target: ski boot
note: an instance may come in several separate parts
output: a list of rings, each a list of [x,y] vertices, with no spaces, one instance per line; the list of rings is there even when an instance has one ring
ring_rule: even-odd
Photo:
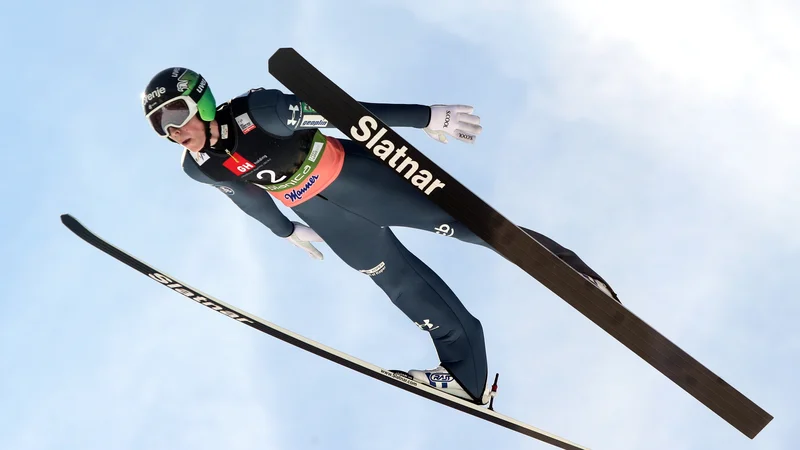
[[[591,277],[584,274],[580,274],[585,278],[603,292],[619,303],[622,304],[617,295],[607,284],[600,280]]]
[[[494,386],[487,387],[479,402],[472,398],[445,368],[440,365],[435,368],[426,370],[411,370],[407,372],[415,381],[429,385],[441,391],[465,400],[482,405],[490,404],[490,410],[497,391],[497,377],[496,375]]]

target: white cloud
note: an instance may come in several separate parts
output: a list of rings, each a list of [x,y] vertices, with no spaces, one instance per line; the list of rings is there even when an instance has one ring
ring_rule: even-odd
[[[754,101],[756,106],[763,107],[780,119],[796,125],[800,117],[790,105],[800,100],[800,90],[794,80],[799,69],[797,55],[800,49],[798,28],[799,10],[787,4],[761,2],[757,5],[707,0],[700,2],[682,0],[666,3],[613,0],[608,2],[572,1],[552,3],[562,16],[587,42],[587,47],[600,51],[614,45],[625,46],[655,73],[663,73],[689,92],[707,98],[730,97],[736,99],[743,97]]]

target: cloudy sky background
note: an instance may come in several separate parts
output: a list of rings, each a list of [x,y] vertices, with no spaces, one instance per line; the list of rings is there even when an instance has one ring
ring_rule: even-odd
[[[485,326],[491,373],[500,372],[499,411],[594,449],[788,449],[797,443],[800,345],[796,283],[800,257],[800,126],[800,6],[786,1],[537,1],[298,1],[273,5],[262,2],[36,2],[5,4],[0,35],[4,105],[0,115],[4,136],[0,253],[0,449],[249,449],[545,448],[549,446],[380,383],[273,339],[186,300],[83,243],[59,223],[59,214],[70,213],[107,240],[170,274],[228,302],[296,332],[386,368],[427,368],[438,362],[428,337],[411,324],[368,279],[346,267],[324,244],[325,261],[316,262],[237,209],[224,195],[181,174],[178,147],[158,139],[142,119],[138,95],[154,72],[171,65],[191,66],[207,76],[219,101],[256,86],[284,89],[267,71],[267,59],[279,47],[291,45],[358,100],[406,103],[467,103],[475,106],[485,130],[475,146],[436,143],[419,130],[398,130],[427,155],[516,223],[537,229],[576,251],[611,282],[628,307],[777,418],[752,442],[520,270],[485,249],[417,231],[397,230],[402,240],[444,278]]]

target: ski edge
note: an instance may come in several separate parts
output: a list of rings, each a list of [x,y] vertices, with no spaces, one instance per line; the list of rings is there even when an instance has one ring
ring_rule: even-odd
[[[288,330],[211,296],[144,262],[111,244],[90,230],[70,214],[61,214],[61,221],[71,231],[92,246],[145,275],[162,285],[196,302],[257,330],[319,356],[373,378],[449,407],[566,450],[590,450],[590,449],[543,430],[475,404],[444,393],[373,364],[357,358]]]

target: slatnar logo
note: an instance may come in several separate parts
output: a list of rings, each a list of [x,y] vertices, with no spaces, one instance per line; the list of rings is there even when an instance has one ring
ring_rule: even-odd
[[[230,310],[207,298],[189,288],[178,283],[158,272],[148,274],[149,277],[163,284],[177,292],[209,308],[219,312],[224,315],[228,316],[240,322],[254,323],[253,321],[235,312]]]
[[[418,162],[406,155],[407,147],[403,146],[399,147],[389,139],[380,139],[388,132],[387,128],[382,127],[378,130],[378,123],[375,118],[365,115],[358,120],[358,128],[352,126],[350,132],[352,138],[360,142],[366,142],[366,147],[372,151],[374,155],[385,161],[391,156],[389,160],[389,165],[401,174],[406,170],[404,177],[411,180],[412,184],[428,195],[437,188],[444,188],[446,184],[432,175],[428,170],[420,169]],[[372,131],[377,131],[374,135]]]

